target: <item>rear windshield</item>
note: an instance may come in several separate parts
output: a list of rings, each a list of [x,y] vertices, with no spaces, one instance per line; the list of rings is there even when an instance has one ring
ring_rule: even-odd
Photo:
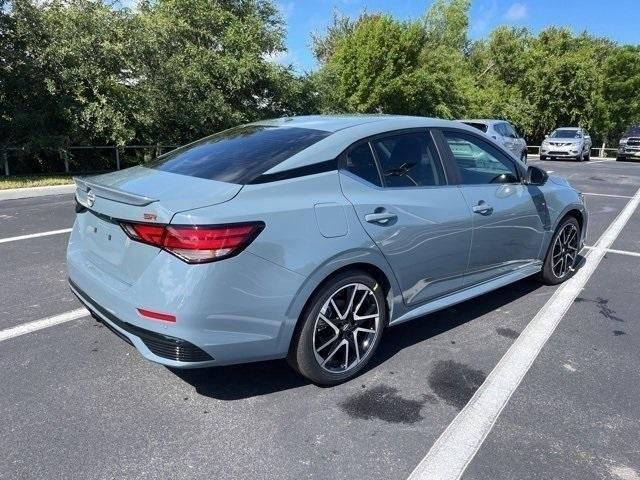
[[[240,184],[248,183],[278,164],[315,143],[327,137],[331,132],[318,130],[292,127],[277,127],[254,125],[247,125],[230,129],[210,136],[160,157],[151,167],[163,171],[224,182]]]
[[[479,130],[480,130],[485,133],[487,132],[488,127],[486,124],[473,122],[462,122],[464,123]]]
[[[625,133],[623,137],[638,136],[640,136],[640,125],[634,125],[636,126],[629,127]]]

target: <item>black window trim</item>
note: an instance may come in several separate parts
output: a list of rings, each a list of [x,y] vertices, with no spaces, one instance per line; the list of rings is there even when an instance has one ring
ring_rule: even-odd
[[[429,189],[447,187],[455,184],[450,181],[450,176],[453,172],[448,168],[442,156],[441,149],[434,134],[435,127],[418,127],[416,128],[409,128],[392,130],[372,135],[360,139],[347,147],[338,157],[338,166],[339,170],[349,173],[367,184],[378,189],[392,190],[403,189]],[[412,133],[425,133],[431,138],[435,147],[434,152],[434,161],[440,162],[444,176],[444,182],[440,185],[409,186],[403,187],[391,187],[387,186],[382,173],[381,163],[378,157],[377,153],[373,147],[372,142],[385,138]],[[346,158],[347,154],[353,149],[358,147],[364,143],[368,143],[376,165],[381,186],[373,184],[365,179],[358,176],[352,173],[347,169]]]
[[[518,178],[517,182],[513,182],[491,185],[517,185],[522,184],[527,172],[516,162],[511,158],[511,154],[505,149],[499,146],[491,143],[472,132],[460,129],[447,127],[449,128],[438,128],[436,134],[439,138],[445,153],[444,157],[451,168],[455,169],[457,185],[474,186],[489,185],[487,184],[463,184],[461,175],[457,163],[453,154],[448,145],[444,133],[451,133],[455,135],[468,136],[474,139],[487,148],[491,152],[493,150],[501,154],[513,165],[515,170],[518,174]]]

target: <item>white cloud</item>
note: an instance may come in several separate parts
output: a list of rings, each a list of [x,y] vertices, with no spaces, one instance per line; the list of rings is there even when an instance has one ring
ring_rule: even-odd
[[[527,17],[528,11],[527,6],[523,3],[516,2],[510,6],[506,13],[505,12],[504,18],[509,21],[518,21],[523,19]]]

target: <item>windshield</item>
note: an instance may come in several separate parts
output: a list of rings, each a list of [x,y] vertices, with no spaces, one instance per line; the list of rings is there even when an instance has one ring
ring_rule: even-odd
[[[226,130],[180,148],[160,157],[151,167],[163,171],[224,182],[240,184],[248,183],[278,164],[326,137],[332,133],[320,130],[290,127],[276,127],[256,125],[247,125]]]
[[[623,136],[623,138],[634,136],[640,136],[640,125],[637,125],[629,127]]]
[[[550,138],[558,138],[573,139],[577,139],[582,138],[581,134],[580,134],[579,130],[575,129],[556,129],[550,136]]]

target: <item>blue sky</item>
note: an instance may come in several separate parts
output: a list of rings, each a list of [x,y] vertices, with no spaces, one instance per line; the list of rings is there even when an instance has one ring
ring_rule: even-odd
[[[610,38],[621,43],[640,44],[640,0],[472,0],[470,32],[472,38],[480,38],[486,35],[496,26],[502,24],[525,26],[536,32],[552,25],[568,26],[576,32],[586,30],[594,34]],[[287,51],[275,59],[284,64],[292,64],[299,72],[312,70],[316,65],[310,49],[311,32],[324,30],[330,22],[334,9],[349,16],[356,16],[365,8],[370,12],[386,12],[403,19],[415,18],[424,14],[433,0],[278,0],[278,5],[287,25]]]

